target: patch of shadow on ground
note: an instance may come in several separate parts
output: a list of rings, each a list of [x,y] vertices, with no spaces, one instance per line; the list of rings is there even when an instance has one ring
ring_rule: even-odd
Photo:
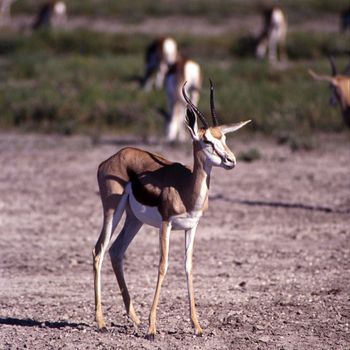
[[[225,195],[218,194],[209,198],[212,200],[222,200],[228,202],[252,206],[263,206],[281,208],[294,209],[298,209],[323,212],[328,213],[346,214],[350,213],[350,209],[340,209],[324,206],[311,205],[300,203],[291,203],[276,201],[251,200],[233,200],[224,196]]]
[[[9,325],[26,327],[57,328],[67,328],[65,327],[74,328],[79,328],[84,326],[88,326],[87,324],[83,323],[78,323],[62,321],[54,321],[56,322],[48,321],[39,321],[31,319],[22,319],[16,318],[9,317],[5,318],[0,318],[0,324],[5,325]]]

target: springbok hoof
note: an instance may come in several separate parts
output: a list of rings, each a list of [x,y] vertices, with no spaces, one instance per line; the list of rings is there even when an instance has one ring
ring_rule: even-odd
[[[107,333],[108,331],[107,327],[105,326],[100,328],[97,330],[101,333]]]
[[[155,339],[155,334],[151,333],[152,334],[147,334],[146,337],[146,339],[150,341],[154,341]]]
[[[195,336],[198,337],[202,337],[203,336],[203,332],[202,329],[199,329],[195,330]]]

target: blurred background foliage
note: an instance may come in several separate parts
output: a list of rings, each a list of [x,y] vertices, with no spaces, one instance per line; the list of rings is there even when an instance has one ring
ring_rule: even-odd
[[[158,110],[167,106],[163,91],[144,92],[139,88],[137,80],[143,73],[143,60],[145,47],[157,35],[103,33],[82,29],[74,31],[41,31],[29,34],[5,31],[0,32],[0,127],[5,128],[19,128],[30,131],[57,132],[67,134],[79,132],[94,132],[137,133],[143,136],[163,133],[163,119]],[[348,60],[346,52],[349,48],[349,35],[329,32],[302,32],[295,28],[288,34],[287,45],[289,63],[285,69],[272,68],[267,62],[258,62],[254,56],[253,38],[244,33],[226,33],[213,36],[183,34],[174,36],[185,54],[199,62],[203,70],[204,82],[199,106],[205,113],[209,112],[209,100],[208,77],[212,78],[216,87],[217,110],[222,122],[231,122],[249,118],[254,121],[250,129],[278,136],[281,142],[295,132],[304,135],[314,130],[327,131],[338,131],[345,128],[338,108],[331,108],[328,101],[330,94],[328,84],[317,84],[307,75],[307,69],[312,68],[319,72],[330,73],[327,53],[336,53],[339,67],[344,67]],[[269,2],[234,0],[156,1],[144,0],[139,2],[96,0],[82,1],[72,0],[68,2],[69,16],[118,17],[127,21],[144,19],[150,16],[179,15],[202,16],[211,20],[218,20],[244,14],[259,14],[258,10]],[[311,0],[297,1],[288,0],[280,2],[287,11],[288,16],[298,20],[312,16],[316,18],[322,14],[337,13],[348,5],[348,0]],[[33,0],[16,1],[12,15],[33,14],[37,11],[38,2]]]

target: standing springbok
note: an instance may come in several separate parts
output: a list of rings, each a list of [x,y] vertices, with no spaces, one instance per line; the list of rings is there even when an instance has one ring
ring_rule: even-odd
[[[146,90],[151,90],[154,84],[157,89],[161,89],[163,86],[165,76],[168,70],[169,66],[174,64],[178,58],[178,49],[176,41],[169,37],[164,38],[160,38],[155,40],[148,46],[146,50],[145,61],[145,73],[143,79],[142,77],[141,86]]]
[[[181,88],[186,81],[186,91],[190,99],[195,106],[197,106],[199,101],[199,95],[202,83],[201,70],[199,64],[193,61],[180,57],[169,69],[165,79],[165,89],[167,97],[168,109],[168,114],[166,120],[166,127],[165,134],[167,142],[180,141],[184,141],[186,137],[185,128],[183,121],[183,117],[186,112],[186,103],[181,94]]]
[[[281,8],[277,7],[273,7],[264,11],[264,27],[261,35],[258,40],[258,44],[256,48],[256,55],[259,59],[263,59],[268,51],[268,58],[270,63],[274,63],[278,60],[281,61],[286,59],[286,54],[285,47],[287,31],[287,21],[285,16]]]
[[[209,126],[204,116],[190,100],[183,87],[182,92],[187,104],[186,125],[193,141],[193,168],[191,169],[179,163],[174,163],[156,154],[139,149],[128,147],[123,149],[99,165],[97,175],[104,215],[102,230],[93,252],[93,257],[96,319],[100,330],[105,330],[106,326],[102,312],[101,299],[101,268],[104,255],[113,233],[125,211],[126,216],[123,228],[109,250],[111,261],[121,292],[127,313],[135,324],[139,324],[140,320],[136,313],[124,278],[123,265],[124,254],[133,239],[144,223],[159,229],[160,253],[160,259],[156,289],[149,317],[148,339],[154,339],[156,332],[156,314],[161,288],[168,266],[169,239],[171,230],[185,230],[185,263],[191,319],[196,335],[202,335],[202,330],[197,319],[195,305],[192,278],[192,257],[194,241],[197,226],[202,215],[208,206],[208,192],[212,167],[217,166],[229,170],[234,168],[236,164],[235,156],[226,144],[225,134],[238,130],[250,121],[235,124],[219,126],[214,107],[213,88],[211,83],[211,109],[214,127]],[[197,117],[201,120],[204,128],[198,128]]]
[[[66,5],[63,1],[51,0],[41,5],[38,12],[34,22],[32,26],[33,30],[44,28],[50,28],[51,26],[56,27],[62,27],[66,23],[67,17],[67,12]]]
[[[316,80],[321,81],[325,81],[329,82],[332,90],[332,94],[330,100],[331,105],[335,106],[338,102],[339,103],[342,113],[344,121],[350,129],[350,77],[346,76],[350,70],[350,61],[342,74],[338,74],[336,66],[334,61],[332,57],[329,57],[332,70],[332,76],[326,75],[320,75],[316,73],[310,69],[309,74]]]

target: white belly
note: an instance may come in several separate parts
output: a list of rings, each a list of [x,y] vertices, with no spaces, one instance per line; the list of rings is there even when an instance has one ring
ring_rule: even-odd
[[[157,228],[160,228],[162,224],[162,218],[157,208],[158,207],[152,207],[144,205],[138,202],[131,191],[130,190],[129,199],[129,203],[132,211],[138,220],[144,223]]]
[[[157,228],[161,228],[162,222],[162,218],[157,208],[144,205],[137,201],[131,190],[131,185],[129,184],[126,189],[129,193],[129,203],[132,211],[138,220],[144,223]],[[181,214],[170,217],[169,221],[171,224],[173,230],[188,230],[196,226],[199,220],[202,215],[202,211],[192,211],[192,212]]]

